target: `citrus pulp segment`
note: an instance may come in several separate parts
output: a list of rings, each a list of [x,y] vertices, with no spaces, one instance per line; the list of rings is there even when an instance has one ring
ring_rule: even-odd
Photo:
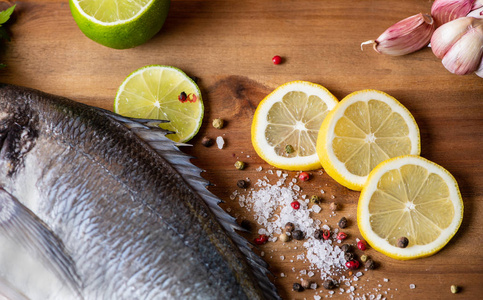
[[[93,0],[69,0],[72,15],[82,32],[91,39],[105,46],[118,49],[122,49],[131,48],[143,44],[157,33],[163,25],[168,13],[170,4],[170,0],[105,0],[101,1]]]
[[[381,162],[392,157],[409,154],[420,155],[420,139],[418,127],[413,117],[407,109],[394,98],[383,92],[375,90],[362,90],[346,96],[327,116],[321,126],[317,141],[317,150],[322,166],[331,177],[341,184],[353,190],[361,190],[371,170]]]
[[[310,82],[302,81],[293,81],[280,86],[262,100],[257,108],[253,119],[251,131],[252,143],[258,155],[269,164],[282,169],[291,170],[310,170],[320,168],[320,163],[316,154],[315,145],[320,125],[327,114],[337,103],[337,99],[324,87]]]
[[[387,160],[378,165],[370,174],[368,180],[361,193],[358,205],[357,216],[358,227],[362,235],[371,246],[378,251],[393,258],[404,260],[428,256],[434,254],[447,244],[457,231],[462,221],[463,215],[463,203],[457,183],[452,175],[442,167],[421,157],[408,155]],[[402,237],[407,238],[410,244],[405,248],[398,247],[398,240]]]
[[[161,128],[176,132],[172,134],[166,136],[177,142],[185,142],[191,139],[198,131],[201,125],[204,112],[204,108],[200,90],[193,80],[182,71],[174,67],[157,65],[151,65],[139,69],[130,74],[119,87],[114,104],[114,111],[121,115],[134,118],[167,120],[170,122],[160,124]],[[186,100],[180,101],[178,97],[183,93],[186,95]]]

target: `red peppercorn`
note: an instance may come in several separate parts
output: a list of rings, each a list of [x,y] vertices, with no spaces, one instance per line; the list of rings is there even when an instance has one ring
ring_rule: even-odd
[[[187,94],[185,92],[181,92],[179,96],[178,95],[178,100],[183,103],[185,103],[187,100]]]
[[[346,264],[345,264],[347,268],[353,270],[358,269],[360,264],[359,263],[357,260],[353,260],[346,262]]]
[[[305,181],[309,180],[310,176],[307,172],[301,172],[299,175],[299,180],[304,181]]]
[[[277,55],[272,58],[272,62],[276,65],[280,64],[282,62],[282,58],[279,56]]]
[[[342,241],[343,240],[347,238],[347,234],[343,232],[339,232],[337,235],[337,239]]]
[[[362,240],[361,240],[357,242],[357,246],[359,250],[360,248],[360,250],[365,251],[366,249],[366,243]]]
[[[263,244],[267,243],[268,239],[268,238],[265,234],[261,234],[260,236],[259,234],[259,237],[254,239],[255,244],[259,245],[263,245]]]
[[[291,204],[292,208],[296,210],[298,210],[300,207],[300,203],[297,201],[293,201]]]
[[[322,234],[322,236],[324,240],[328,240],[329,239],[331,234],[329,230],[324,230]]]

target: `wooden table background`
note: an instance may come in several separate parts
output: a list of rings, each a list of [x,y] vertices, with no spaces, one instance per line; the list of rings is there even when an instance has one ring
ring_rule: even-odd
[[[369,46],[362,52],[359,43],[375,38],[393,23],[413,14],[430,11],[431,0],[311,1],[246,0],[242,1],[173,1],[167,20],[162,30],[149,42],[134,49],[113,50],[92,42],[83,35],[72,18],[67,0],[18,1],[15,14],[9,26],[13,41],[1,45],[0,60],[8,66],[0,71],[0,81],[35,88],[111,110],[117,89],[126,76],[135,69],[150,64],[173,65],[198,78],[206,109],[202,127],[197,137],[192,140],[193,148],[186,150],[199,158],[193,162],[207,171],[204,176],[216,185],[209,188],[227,203],[222,206],[241,219],[251,219],[252,215],[229,198],[239,179],[248,177],[253,181],[264,176],[271,167],[258,158],[250,143],[250,124],[256,106],[268,93],[281,84],[294,80],[307,80],[324,85],[339,99],[354,91],[367,88],[380,89],[394,96],[411,111],[420,127],[422,143],[422,156],[441,164],[452,173],[459,183],[465,206],[463,223],[457,234],[441,252],[429,258],[403,262],[388,258],[371,249],[366,252],[380,262],[380,268],[364,275],[361,280],[366,286],[359,293],[369,292],[381,283],[388,299],[481,299],[483,292],[482,223],[483,197],[482,171],[483,80],[475,75],[459,76],[448,73],[429,48],[400,58],[378,55]],[[289,258],[301,251],[274,242],[261,247],[275,277],[274,281],[284,299],[313,299],[314,291],[293,292],[291,287],[299,271],[307,268],[308,264],[280,260],[280,254]],[[332,226],[341,215],[355,221],[358,193],[347,190],[328,177],[314,172],[314,180],[301,184],[304,194],[311,195],[322,188],[326,190],[325,196],[334,195],[343,208],[332,221]],[[203,135],[214,137],[223,135],[227,143],[223,150],[201,147],[200,142]],[[227,127],[220,131],[211,127],[211,120],[218,117],[227,120]],[[249,164],[245,171],[236,171],[232,165],[238,157]],[[275,54],[284,57],[283,64],[276,66],[270,60]],[[452,296],[449,287],[453,284],[461,285],[462,292]],[[348,231],[353,238],[361,236],[353,222]],[[318,217],[327,218],[327,198],[322,205],[323,210]],[[7,7],[15,1],[1,1],[0,8]],[[332,297],[345,299],[349,296],[336,294]],[[408,289],[411,283],[417,284],[415,289]],[[259,166],[263,167],[262,173],[254,170]],[[281,271],[288,277],[280,278]]]

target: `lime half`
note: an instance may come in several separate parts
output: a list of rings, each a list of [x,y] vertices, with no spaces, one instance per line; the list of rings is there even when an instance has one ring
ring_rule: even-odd
[[[159,126],[162,128],[176,133],[166,135],[172,140],[178,142],[185,142],[191,139],[198,131],[202,123],[204,108],[200,91],[198,87],[192,79],[179,69],[171,66],[151,65],[139,69],[130,74],[124,81],[120,87],[117,93],[114,105],[114,112],[124,116],[135,118],[148,119],[168,120],[170,123],[164,123]]]
[[[131,48],[143,44],[157,33],[162,27],[167,16],[170,4],[170,0],[105,0],[101,1],[97,0],[69,0],[72,15],[82,32],[91,39],[105,46],[118,49],[122,49]]]

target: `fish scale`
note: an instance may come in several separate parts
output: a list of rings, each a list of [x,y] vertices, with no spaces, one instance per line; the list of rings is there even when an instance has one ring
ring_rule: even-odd
[[[44,273],[54,273],[55,280],[38,290],[38,285],[27,283],[36,277],[21,273],[13,279],[6,276],[9,268],[0,255],[0,283],[6,282],[15,291],[34,299],[63,299],[75,298],[96,299],[278,299],[275,289],[266,276],[267,271],[262,260],[250,251],[246,242],[233,230],[240,227],[216,204],[221,201],[204,188],[207,182],[198,175],[200,170],[189,162],[190,157],[180,152],[159,127],[150,127],[146,120],[134,120],[121,117],[110,112],[37,91],[9,85],[0,85],[0,110],[4,112],[0,121],[8,129],[2,150],[17,146],[27,149],[12,156],[0,155],[0,197],[6,203],[12,203],[20,213],[6,214],[6,222],[0,222],[0,238],[9,225],[15,233],[29,241],[17,244],[18,248],[27,249],[22,255],[34,257],[42,263]],[[10,125],[19,114],[25,120],[20,130],[31,132],[30,140],[22,141],[15,138],[20,135],[7,133]],[[33,230],[23,230],[22,223],[28,221],[35,225]],[[24,191],[26,187],[36,191],[30,194]],[[24,147],[28,141],[33,147]]]

